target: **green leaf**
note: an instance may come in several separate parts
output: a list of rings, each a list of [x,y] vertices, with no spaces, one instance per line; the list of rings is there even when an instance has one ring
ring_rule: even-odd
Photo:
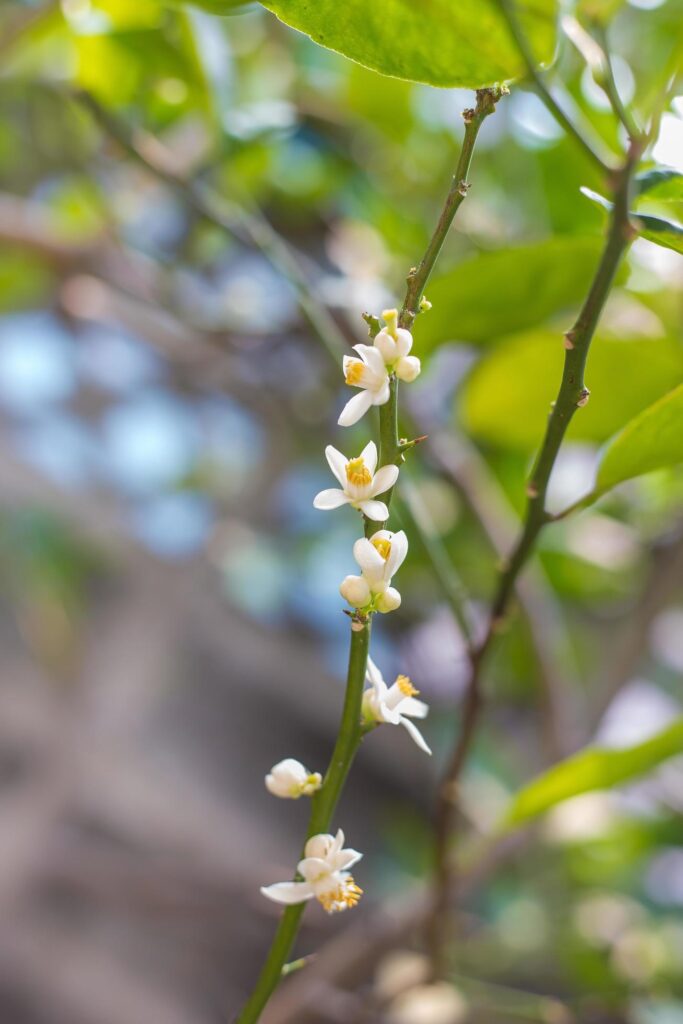
[[[674,221],[666,219],[631,211],[629,215],[640,236],[661,246],[666,247],[683,254],[683,226]],[[609,200],[589,188],[581,188],[582,194],[609,212],[613,205]]]
[[[672,169],[664,168],[654,168],[636,176],[634,184],[636,192],[638,198],[644,197],[661,202],[678,202],[683,201],[683,174]]]
[[[254,0],[165,0],[173,6],[179,6],[186,4],[190,6],[199,8],[208,13],[219,16],[227,16],[240,12],[250,5],[255,6]]]
[[[631,218],[641,237],[661,246],[683,254],[683,225],[663,218],[637,213],[639,214],[631,214]]]
[[[544,323],[550,316],[574,310],[588,290],[599,259],[601,240],[594,238],[562,236],[535,243],[477,255],[455,266],[447,273],[434,279],[427,287],[427,295],[433,306],[430,312],[419,318],[416,333],[421,351],[449,339],[479,343]]]
[[[517,793],[504,819],[504,828],[515,827],[530,821],[566,800],[589,791],[609,789],[636,778],[650,771],[666,760],[683,752],[683,718],[679,718],[667,728],[650,739],[636,746],[624,749],[587,749],[559,763],[530,782]]]
[[[511,38],[497,0],[431,0],[427,4],[411,0],[295,0],[264,0],[263,5],[289,26],[309,35],[314,41],[382,74],[443,87],[481,87],[519,76],[525,69],[516,46]],[[533,5],[520,5],[519,20],[538,62],[547,62],[552,59],[555,43],[556,0],[535,0]]]
[[[596,484],[590,499],[595,498],[622,482],[655,470],[683,462],[683,383],[642,412],[608,443],[604,451],[598,470]]]
[[[461,406],[461,417],[469,433],[498,447],[528,453],[536,449],[543,432],[551,402],[555,398],[562,371],[564,352],[560,332],[539,331],[506,338],[486,355],[475,367],[465,383]],[[678,384],[683,376],[683,350],[677,340],[666,338],[647,338],[617,339],[598,336],[593,343],[587,370],[587,384],[591,391],[590,402],[574,416],[569,429],[569,438],[601,442],[607,440],[652,402]]]

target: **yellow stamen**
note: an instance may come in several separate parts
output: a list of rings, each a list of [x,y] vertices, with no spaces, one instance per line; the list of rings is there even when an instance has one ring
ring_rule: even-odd
[[[409,677],[401,674],[396,678],[396,684],[402,694],[406,697],[412,697],[418,695],[420,691],[413,686]]]
[[[347,479],[352,485],[359,486],[366,486],[372,483],[372,475],[361,457],[349,461],[346,465],[346,473]]]
[[[356,906],[363,894],[363,890],[355,884],[352,876],[349,876],[344,885],[318,896],[319,901],[327,913],[339,912],[347,908],[352,908]]]
[[[360,360],[352,359],[347,362],[345,377],[345,383],[351,386],[357,386],[361,381],[365,367],[363,362]]]
[[[377,539],[372,539],[371,542],[376,549],[380,554],[382,558],[386,561],[390,555],[391,549],[391,542],[387,539],[379,538]]]

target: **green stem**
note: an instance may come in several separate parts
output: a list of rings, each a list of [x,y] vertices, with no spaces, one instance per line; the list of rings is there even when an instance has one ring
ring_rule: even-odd
[[[603,144],[597,139],[590,140],[585,136],[586,129],[580,130],[552,96],[536,66],[536,61],[526,38],[517,18],[512,0],[498,0],[499,6],[508,26],[511,35],[526,67],[527,75],[536,93],[546,107],[563,129],[577,143],[584,153],[603,174],[608,174],[612,168],[610,158],[605,154]]]
[[[460,731],[439,790],[435,830],[435,873],[432,916],[429,925],[429,941],[435,975],[443,973],[449,914],[454,886],[454,876],[449,854],[457,817],[459,780],[473,742],[483,706],[482,671],[492,643],[506,613],[519,575],[534,547],[539,534],[552,517],[544,509],[551,474],[563,439],[573,415],[587,400],[589,394],[584,383],[584,370],[594,332],[622,257],[635,233],[629,222],[629,199],[633,174],[641,153],[641,144],[632,141],[625,162],[615,178],[614,202],[605,246],[588,295],[573,327],[565,336],[565,363],[560,388],[549,418],[544,439],[537,457],[527,489],[528,497],[526,516],[518,541],[499,580],[484,638],[472,654],[469,678],[463,701]]]
[[[504,93],[502,87],[477,89],[475,107],[464,111],[465,132],[458,162],[451,186],[434,231],[419,265],[411,270],[407,278],[407,290],[399,318],[399,327],[410,329],[420,309],[420,303],[428,280],[458,209],[467,195],[470,187],[467,178],[478,133],[485,118],[494,112],[496,104]]]
[[[352,623],[346,692],[340,727],[333,753],[322,786],[313,798],[306,838],[329,831],[338,800],[362,736],[361,717],[361,704],[364,685],[371,627],[370,620],[364,623],[355,617]],[[249,998],[234,1024],[256,1024],[265,1006],[281,979],[299,929],[305,908],[304,903],[288,907],[283,913],[261,973]]]

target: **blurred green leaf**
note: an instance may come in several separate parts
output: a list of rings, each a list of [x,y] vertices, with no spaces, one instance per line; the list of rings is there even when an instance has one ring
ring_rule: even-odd
[[[598,471],[595,489],[592,496],[596,497],[622,482],[664,467],[674,465],[683,461],[683,383],[656,402],[629,423],[606,447]]]
[[[683,225],[667,219],[639,213],[631,216],[635,225],[638,229],[640,236],[654,243],[677,252],[683,255]]]
[[[427,5],[405,0],[386,0],[381,4],[358,0],[315,0],[268,0],[262,4],[285,23],[309,36],[316,42],[384,75],[440,86],[480,87],[520,75],[525,70],[518,51],[511,38],[498,4],[493,0],[461,0],[456,4],[446,0],[433,0]],[[518,13],[522,28],[539,62],[550,62],[554,53],[556,6],[555,0],[538,0],[533,7],[523,6]]]
[[[467,429],[475,437],[506,449],[530,451],[537,447],[561,377],[564,352],[559,334],[541,331],[506,338],[477,364],[465,384],[460,413]],[[569,429],[569,438],[604,442],[633,417],[679,382],[683,374],[683,350],[677,341],[667,338],[644,338],[618,339],[598,337],[592,346],[587,375],[591,396],[589,404],[574,417]]]
[[[568,799],[589,791],[609,789],[636,778],[652,770],[662,762],[683,752],[683,717],[652,738],[636,746],[624,749],[587,749],[557,764],[522,788],[515,796],[504,820],[504,827],[515,827],[530,821]]]
[[[427,294],[434,308],[418,320],[417,334],[421,349],[450,339],[480,343],[543,323],[551,316],[575,308],[587,292],[599,258],[601,243],[598,238],[558,237],[541,242],[478,255],[456,266],[429,284]]]
[[[631,211],[630,216],[640,236],[659,245],[683,254],[683,226],[673,221]],[[613,204],[604,197],[588,188],[581,188],[583,194],[605,210],[610,211]]]
[[[218,16],[227,16],[235,13],[239,13],[240,9],[255,5],[255,0],[167,0],[172,6],[179,6],[184,3],[188,5]]]
[[[650,199],[660,202],[676,202],[683,201],[683,174],[669,168],[654,168],[636,176],[635,181],[635,187],[638,198],[645,196]]]

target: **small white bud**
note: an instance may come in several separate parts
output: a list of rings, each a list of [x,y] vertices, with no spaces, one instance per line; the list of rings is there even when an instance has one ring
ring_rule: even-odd
[[[421,364],[419,358],[412,356],[406,356],[399,359],[395,367],[396,376],[405,383],[409,383],[415,380],[421,371]]]
[[[285,799],[298,799],[303,795],[310,796],[320,788],[322,781],[321,773],[310,773],[301,762],[294,759],[288,758],[276,764],[265,778],[265,785],[269,792],[274,796]]]
[[[348,575],[342,582],[339,589],[342,597],[352,606],[358,608],[363,608],[371,601],[371,593],[370,588],[366,580],[362,576]]]
[[[397,589],[393,587],[388,587],[381,595],[377,603],[377,610],[382,613],[387,613],[397,609],[401,603],[401,596]]]

